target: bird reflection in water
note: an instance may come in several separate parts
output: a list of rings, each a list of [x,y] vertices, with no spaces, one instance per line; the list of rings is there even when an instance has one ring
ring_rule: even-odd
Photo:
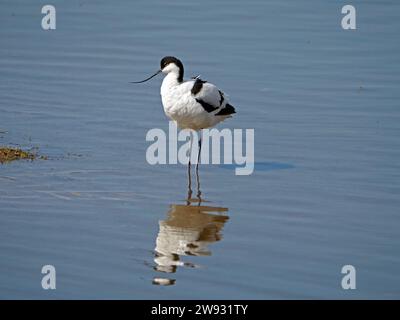
[[[196,267],[194,263],[181,261],[183,256],[210,256],[211,252],[209,248],[209,245],[222,239],[221,231],[229,218],[226,214],[229,208],[202,205],[199,181],[197,176],[197,184],[198,190],[196,199],[191,199],[190,179],[189,184],[188,197],[186,201],[186,205],[174,204],[171,205],[165,220],[159,221],[159,230],[156,241],[155,256],[154,260],[156,264],[154,268],[156,271],[164,273],[175,273],[178,267]],[[171,285],[175,284],[175,279],[160,277],[153,278],[153,284],[162,285]]]

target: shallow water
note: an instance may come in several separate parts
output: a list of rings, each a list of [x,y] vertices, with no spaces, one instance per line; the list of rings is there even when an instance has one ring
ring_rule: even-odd
[[[340,28],[342,3],[321,1],[250,1],[233,4],[227,2],[149,1],[51,1],[57,10],[57,30],[41,30],[41,1],[2,1],[0,10],[0,144],[36,149],[49,160],[13,162],[0,167],[0,298],[146,298],[169,299],[196,298],[343,298],[398,298],[400,291],[399,181],[400,175],[400,112],[399,108],[400,58],[398,41],[400,4],[395,1],[351,1],[357,10],[357,31],[345,31]],[[149,165],[146,161],[146,132],[152,128],[169,129],[159,98],[160,77],[144,85],[135,86],[127,82],[147,77],[158,68],[159,59],[165,55],[176,55],[184,61],[187,77],[199,74],[228,93],[238,113],[218,128],[255,128],[255,172],[249,176],[235,176],[233,165],[205,165],[200,168],[201,190],[204,202],[186,204],[187,190],[186,168],[182,165]],[[41,289],[41,267],[47,264],[55,265],[57,272],[57,290]],[[340,269],[347,264],[355,266],[357,273],[357,290],[342,290]]]

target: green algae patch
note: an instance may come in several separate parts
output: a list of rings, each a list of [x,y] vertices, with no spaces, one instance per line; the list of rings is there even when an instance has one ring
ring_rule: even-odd
[[[32,153],[16,148],[2,147],[0,147],[0,163],[4,163],[9,162],[16,160],[25,159],[32,160],[36,159],[36,155]]]

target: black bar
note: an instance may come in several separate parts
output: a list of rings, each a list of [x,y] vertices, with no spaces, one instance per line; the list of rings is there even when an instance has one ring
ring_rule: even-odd
[[[382,318],[391,311],[398,310],[399,305],[398,301],[370,300],[321,300],[317,301],[305,300],[273,300],[269,301],[261,300],[189,300],[185,301],[171,300],[140,300],[130,301],[126,300],[120,301],[115,300],[107,301],[102,300],[90,301],[78,300],[45,301],[41,300],[36,301],[28,300],[18,301],[4,300],[0,302],[0,307],[3,313],[8,309],[14,316],[23,313],[31,315],[36,312],[47,319],[63,316],[73,317],[85,315],[91,316],[96,315],[113,318],[117,315],[123,315],[123,318],[134,319],[252,319],[276,319],[276,314],[280,317],[287,315],[304,316],[316,315],[322,318],[328,317],[347,318],[352,315],[358,316],[362,313],[366,312],[371,316]],[[245,312],[242,306],[247,306]]]

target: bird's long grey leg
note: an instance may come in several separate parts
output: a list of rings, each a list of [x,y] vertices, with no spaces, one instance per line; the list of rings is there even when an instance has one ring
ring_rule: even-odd
[[[189,204],[192,197],[191,180],[191,162],[192,144],[192,133],[190,130],[190,144],[189,153],[188,170],[188,195],[187,199],[188,203]]]
[[[199,133],[198,148],[197,164],[196,165],[196,172],[198,172],[199,165],[200,161],[201,151],[202,142],[201,135],[201,130]]]
[[[198,202],[199,207],[202,201],[201,195],[200,184],[199,174],[200,173],[196,172],[197,188],[197,197],[199,201]]]
[[[201,131],[199,131],[198,149],[198,154],[196,167],[196,171],[197,189],[197,196],[199,200],[199,205],[201,201],[200,181],[199,178],[199,170],[198,172],[200,159],[201,151],[202,140],[201,135]]]

